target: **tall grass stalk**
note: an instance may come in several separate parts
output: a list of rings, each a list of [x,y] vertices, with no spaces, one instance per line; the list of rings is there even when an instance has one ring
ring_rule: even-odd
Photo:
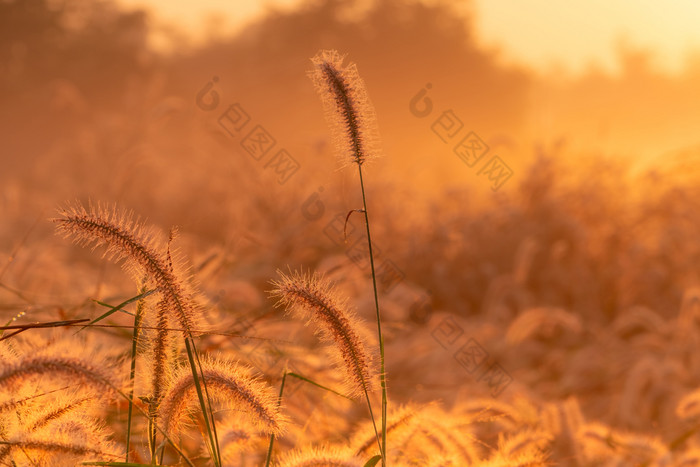
[[[358,164],[358,168],[363,201],[363,206],[369,249],[369,253],[375,305],[378,333],[380,353],[380,381],[382,393],[382,444],[381,448],[382,458],[382,465],[386,465],[386,455],[387,415],[387,395],[385,373],[385,365],[384,344],[381,326],[381,321],[376,280],[376,275],[372,247],[370,228],[364,185],[363,181],[361,164]]]
[[[365,344],[356,331],[361,324],[348,307],[347,300],[336,293],[331,282],[321,275],[298,272],[287,275],[280,272],[281,279],[272,283],[276,286],[271,295],[279,298],[278,306],[285,306],[289,312],[303,319],[317,327],[320,339],[331,344],[330,349],[334,362],[345,368],[345,386],[350,395],[355,397],[362,396],[366,399],[378,446],[381,451],[381,444],[369,395],[372,385],[373,373],[369,355],[365,348]]]
[[[380,447],[382,458],[382,466],[386,466],[386,427],[387,399],[384,345],[381,327],[381,320],[370,226],[362,168],[363,163],[369,158],[378,156],[378,133],[375,114],[364,84],[354,64],[343,65],[344,58],[335,50],[319,52],[312,60],[315,68],[309,74],[324,104],[327,119],[331,127],[344,164],[353,163],[357,165],[360,180],[367,237],[376,314],[380,356],[380,378],[382,394],[382,437]]]

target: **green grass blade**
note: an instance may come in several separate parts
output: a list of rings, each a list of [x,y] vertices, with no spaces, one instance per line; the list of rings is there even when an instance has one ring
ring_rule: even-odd
[[[381,459],[382,461],[382,456],[380,455],[376,455],[368,460],[364,465],[364,467],[374,467]]]
[[[148,296],[157,291],[157,289],[152,289],[141,293],[123,302],[116,306],[113,306],[103,302],[96,300],[93,301],[100,305],[109,308],[111,310],[96,318],[77,331],[76,330],[76,334],[81,331],[90,326],[108,317],[114,313],[121,310],[126,306],[134,302],[142,299]]]
[[[332,389],[322,385],[312,380],[298,374],[291,372],[286,374],[287,376],[291,376],[311,384],[322,389],[332,393],[349,400],[353,400],[351,398],[343,394]]]

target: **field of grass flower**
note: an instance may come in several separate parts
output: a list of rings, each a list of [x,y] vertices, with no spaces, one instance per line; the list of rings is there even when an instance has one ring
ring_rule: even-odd
[[[388,70],[356,23],[339,19],[340,5],[330,1],[291,14],[273,13],[230,44],[218,43],[167,58],[146,51],[147,17],[98,2],[79,15],[74,2],[0,2],[2,77],[0,184],[0,466],[143,465],[226,466],[700,466],[700,178],[697,145],[673,151],[658,165],[633,164],[632,159],[576,149],[550,139],[516,144],[503,135],[526,109],[520,106],[533,75],[501,65],[473,44],[451,44],[474,69],[468,89],[440,68],[449,54],[428,54],[419,40],[411,46],[433,60],[432,76],[403,62]],[[409,36],[411,21],[421,17],[437,41],[463,35],[444,6],[406,6],[381,0],[363,21],[382,39]],[[475,140],[488,145],[478,164],[453,146],[463,135],[448,124],[478,118],[460,105],[481,83],[486,97],[504,110],[485,110]],[[317,32],[290,42],[298,24]],[[504,180],[487,170],[497,152]],[[678,83],[655,82],[669,96]]]

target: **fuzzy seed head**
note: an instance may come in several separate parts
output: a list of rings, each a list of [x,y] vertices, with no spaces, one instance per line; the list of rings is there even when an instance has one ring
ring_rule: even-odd
[[[378,156],[379,146],[379,138],[374,108],[368,96],[364,82],[360,77],[355,64],[343,65],[344,57],[334,50],[323,50],[311,59],[314,67],[308,74],[321,98],[328,123],[331,128],[335,144],[343,165],[354,163],[361,165],[368,159]]]
[[[90,360],[76,357],[66,357],[46,355],[38,355],[25,358],[15,363],[0,365],[0,386],[18,386],[35,377],[43,377],[60,379],[64,381],[79,381],[83,384],[101,391],[106,394],[115,394],[119,387],[119,383],[110,375],[110,369],[93,364]]]
[[[99,205],[95,206],[91,205],[86,209],[81,205],[70,206],[60,211],[61,217],[55,219],[58,232],[84,246],[95,248],[102,246],[106,247],[105,256],[117,261],[125,260],[123,266],[139,283],[145,275],[154,283],[168,308],[177,318],[186,336],[194,329],[197,313],[197,306],[192,293],[187,291],[185,282],[176,275],[173,269],[170,252],[164,252],[154,229],[146,228],[131,213],[119,210],[115,207],[109,208]]]
[[[255,428],[267,434],[281,434],[287,421],[280,412],[276,397],[269,386],[257,379],[250,376],[248,369],[232,363],[213,359],[203,359],[202,369],[207,388],[212,397],[223,402],[235,409],[250,415],[248,418]],[[193,376],[189,367],[182,367],[173,376],[159,408],[164,431],[175,434],[181,430],[189,408],[198,400]]]
[[[271,294],[278,299],[278,306],[283,306],[290,312],[316,326],[321,340],[333,344],[331,347],[334,359],[344,367],[346,375],[345,381],[352,396],[359,396],[372,390],[372,367],[370,355],[358,332],[362,326],[359,320],[349,309],[346,300],[339,297],[328,280],[317,274],[308,274],[299,272],[288,276],[280,273],[281,279],[272,283],[275,287]]]
[[[419,419],[418,415],[425,407],[400,406],[388,414],[387,427],[387,438],[391,437],[393,445],[400,445],[411,437],[416,428]],[[374,431],[371,422],[366,422],[359,427],[350,443],[356,456],[364,458],[374,455],[379,454]]]
[[[293,451],[286,455],[278,465],[280,467],[359,467],[363,465],[359,459],[353,456],[349,450],[343,448],[332,446],[324,447],[309,447]]]

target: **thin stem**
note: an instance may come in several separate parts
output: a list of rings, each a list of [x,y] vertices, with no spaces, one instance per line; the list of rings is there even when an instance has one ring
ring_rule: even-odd
[[[136,363],[136,356],[139,336],[139,332],[143,316],[143,311],[145,304],[145,298],[142,297],[139,301],[134,320],[134,328],[132,342],[131,364],[130,371],[130,388],[128,410],[128,420],[126,446],[126,457],[125,462],[129,463],[130,439],[132,425],[133,403],[134,387]],[[146,287],[144,286],[141,290],[142,295],[145,291]]]
[[[275,436],[273,432],[270,436],[270,441],[268,450],[267,455],[265,467],[269,467],[271,460],[274,440]],[[278,407],[281,405],[283,394],[286,378],[288,373],[286,369],[283,373],[278,400]]]
[[[167,433],[160,428],[156,425],[156,429],[162,433],[165,442],[166,440],[190,467],[196,467],[192,462],[172,440],[167,434]],[[143,409],[133,404],[133,399],[125,393],[118,388],[110,384],[108,384],[115,392],[125,399],[134,407],[142,413],[150,422],[151,420],[151,415]]]
[[[381,329],[381,322],[378,298],[378,294],[374,261],[368,213],[362,171],[362,165],[358,163],[358,168],[363,202],[363,206],[369,249],[369,254],[375,304],[380,352],[380,377],[382,393],[382,436],[380,450],[382,457],[382,466],[386,466],[386,438],[387,408],[387,396],[385,374],[385,362],[383,337]]]
[[[214,413],[212,405],[211,398],[209,394],[207,383],[204,377],[204,370],[197,350],[193,340],[192,341],[192,346],[197,363],[202,375],[202,385],[204,389],[204,394],[207,400],[209,408],[209,412],[211,416],[213,437],[214,443],[216,447],[216,461],[218,461],[218,465],[221,466],[222,462],[216,424],[214,417]],[[193,339],[191,332],[189,338]]]
[[[157,453],[156,455],[157,447],[157,433],[158,431],[156,427],[156,416],[155,403],[151,400],[149,403],[149,411],[151,414],[151,418],[149,418],[149,424],[148,428],[149,432],[149,447],[151,463],[153,465],[155,465],[157,460]]]
[[[218,446],[218,440],[215,434],[215,423],[211,406],[211,401],[206,390],[206,383],[204,380],[204,375],[202,370],[202,384],[206,392],[206,397],[209,404],[205,404],[205,396],[201,389],[200,383],[199,372],[197,368],[198,363],[201,370],[201,364],[191,335],[185,338],[186,348],[195,386],[202,411],[211,446],[211,452],[214,463],[217,467],[221,466],[221,461]],[[195,357],[196,355],[197,363],[195,363]]]
[[[382,459],[384,459],[383,450],[384,449],[380,440],[378,431],[375,419],[369,397],[366,387],[364,387],[364,392],[366,399],[369,411],[370,417],[374,430],[379,450],[382,455]]]

